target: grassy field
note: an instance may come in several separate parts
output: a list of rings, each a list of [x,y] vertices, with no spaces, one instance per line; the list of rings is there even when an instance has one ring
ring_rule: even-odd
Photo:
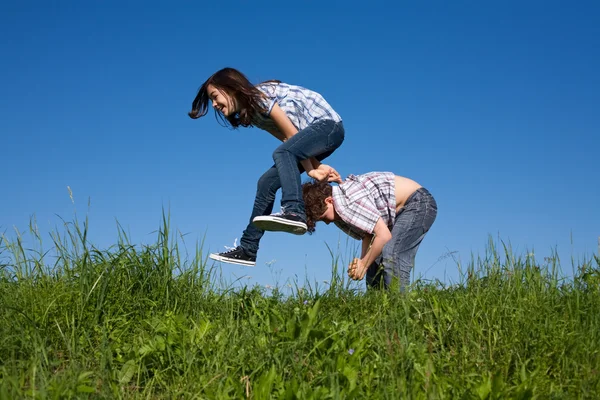
[[[416,282],[406,294],[355,291],[335,268],[338,261],[334,256],[331,285],[325,290],[293,287],[290,293],[253,287],[230,289],[220,287],[199,246],[187,255],[172,234],[166,217],[154,245],[133,246],[122,231],[112,248],[100,251],[87,241],[87,222],[66,224],[65,233],[53,233],[52,251],[46,254],[40,246],[25,246],[19,237],[0,240],[0,399],[39,398],[190,398],[319,399],[336,398],[527,399],[600,398],[600,260],[594,256],[580,264],[569,279],[562,278],[556,257],[540,262],[529,256],[517,256],[491,243],[487,253],[464,267],[462,283],[447,287],[438,282]],[[29,234],[35,238],[38,230],[32,225]]]

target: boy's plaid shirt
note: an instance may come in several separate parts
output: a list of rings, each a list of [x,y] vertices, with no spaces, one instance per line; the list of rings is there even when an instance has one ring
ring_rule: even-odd
[[[283,83],[266,83],[255,86],[268,98],[262,104],[267,110],[265,115],[253,115],[253,125],[261,129],[271,132],[279,132],[279,130],[273,121],[269,116],[274,105],[277,102],[296,128],[300,131],[317,120],[332,120],[336,122],[340,122],[341,118],[319,93],[310,90],[302,87]]]
[[[367,234],[372,234],[378,219],[381,218],[391,231],[393,226],[396,214],[395,181],[395,174],[388,172],[372,172],[361,175],[349,175],[341,185],[332,187],[332,196],[335,209],[342,220],[334,222],[339,228],[355,239],[361,239]]]

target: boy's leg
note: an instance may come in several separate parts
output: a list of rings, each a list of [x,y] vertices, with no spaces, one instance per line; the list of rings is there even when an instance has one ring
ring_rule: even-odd
[[[392,238],[384,247],[382,252],[383,278],[386,289],[398,284],[402,291],[410,282],[410,273],[414,265],[416,254],[420,244],[436,218],[437,212],[437,205],[434,199],[426,189],[420,188],[414,194],[410,196],[405,205],[398,214],[392,230]]]

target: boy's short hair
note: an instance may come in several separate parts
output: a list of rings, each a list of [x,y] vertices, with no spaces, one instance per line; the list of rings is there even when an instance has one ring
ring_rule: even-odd
[[[315,230],[315,224],[325,212],[327,208],[325,201],[326,198],[332,196],[332,186],[327,182],[323,182],[312,180],[302,184],[302,190],[307,220],[307,231],[312,234]]]

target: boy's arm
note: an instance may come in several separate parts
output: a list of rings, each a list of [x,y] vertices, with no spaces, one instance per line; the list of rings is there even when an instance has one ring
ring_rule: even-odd
[[[363,250],[364,252],[361,259],[362,263],[368,268],[382,252],[384,245],[393,237],[389,229],[384,222],[382,218],[379,218],[374,229],[373,235],[366,236],[363,240]],[[365,243],[368,238],[369,243]]]
[[[348,268],[348,273],[351,278],[357,280],[361,280],[366,273],[369,267],[381,253],[385,244],[393,237],[389,229],[380,217],[377,222],[372,235],[365,235],[362,242],[362,253],[360,259],[356,258],[351,262]]]
[[[361,258],[364,258],[369,250],[371,246],[374,236],[373,234],[368,234],[363,237],[362,241],[362,245]]]

